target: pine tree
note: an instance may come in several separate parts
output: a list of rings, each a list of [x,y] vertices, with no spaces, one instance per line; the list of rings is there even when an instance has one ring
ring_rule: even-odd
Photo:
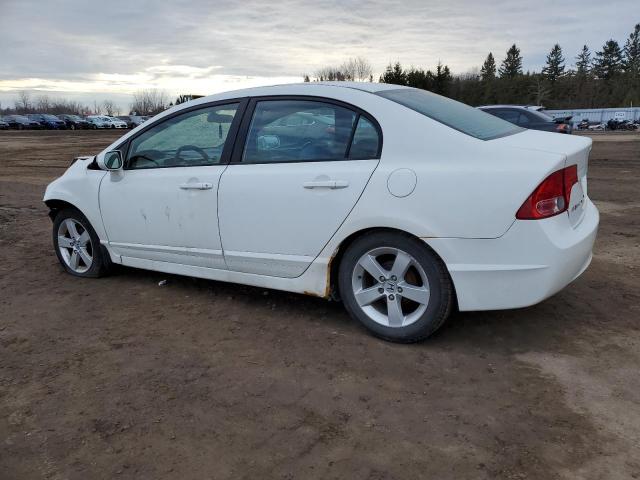
[[[577,55],[576,60],[576,74],[582,76],[586,76],[591,73],[592,65],[591,57],[591,53],[587,45],[583,45],[581,52]]]
[[[445,65],[443,66],[441,62],[439,61],[436,68],[434,87],[433,91],[441,95],[448,95],[449,90],[452,79],[449,67]]]
[[[594,63],[594,72],[597,77],[606,81],[608,81],[615,77],[622,71],[623,63],[622,51],[619,45],[615,40],[611,39],[604,44],[602,51],[596,52],[596,57]]]
[[[501,65],[499,69],[500,77],[507,78],[514,78],[522,74],[522,57],[520,54],[520,50],[514,43],[507,51],[506,56]]]
[[[564,59],[562,54],[562,50],[559,44],[555,44],[547,56],[546,65],[542,70],[542,74],[546,77],[547,80],[553,84],[556,80],[564,75],[565,70]]]
[[[624,48],[624,53],[623,66],[625,73],[630,74],[632,78],[640,76],[640,23],[635,25],[634,31],[629,35]]]
[[[480,72],[481,80],[485,82],[489,81],[495,78],[496,74],[496,67],[495,60],[491,52],[489,52],[481,68]]]
[[[384,73],[380,78],[379,82],[400,85],[406,85],[407,80],[407,76],[405,72],[404,72],[400,63],[396,62],[394,65],[390,64],[387,67]]]

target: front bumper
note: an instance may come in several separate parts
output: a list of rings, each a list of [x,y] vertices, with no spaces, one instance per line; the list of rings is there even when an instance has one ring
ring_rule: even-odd
[[[596,237],[599,220],[598,210],[591,201],[587,200],[584,217],[576,227],[572,227],[566,213],[542,220],[516,220],[510,229],[501,237],[494,239],[458,239],[452,238],[424,239],[441,257],[447,266],[455,287],[460,311],[488,310],[526,307],[537,303],[555,294],[579,276],[588,266],[592,258],[592,248]]]

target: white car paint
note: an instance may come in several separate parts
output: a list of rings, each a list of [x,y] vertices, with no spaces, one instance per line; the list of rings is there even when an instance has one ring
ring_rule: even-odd
[[[105,128],[111,128],[111,123],[105,119],[105,117],[95,115],[91,115],[86,117],[87,121],[94,125],[98,128],[100,129]]]
[[[567,285],[588,266],[598,224],[598,211],[587,196],[586,172],[591,139],[530,130],[484,142],[372,93],[402,87],[380,84],[311,84],[254,88],[204,97],[175,107],[154,117],[112,144],[96,157],[99,165],[106,153],[143,129],[180,110],[216,101],[258,96],[295,95],[330,98],[358,106],[379,121],[383,136],[381,159],[286,164],[240,165],[114,171],[86,170],[91,160],[80,160],[47,188],[44,201],[60,200],[73,204],[87,216],[114,262],[134,267],[323,296],[329,296],[330,263],[344,240],[367,229],[383,227],[403,231],[423,240],[441,257],[450,273],[461,311],[521,307],[541,301]],[[540,182],[552,172],[572,164],[578,164],[580,184],[570,211],[542,220],[516,220],[515,213]],[[345,188],[305,189],[305,184],[318,181],[336,182]],[[178,186],[186,182],[210,183],[211,189],[182,191]]]
[[[127,129],[128,127],[127,123],[117,118],[109,116],[103,116],[102,119],[113,128],[122,129]]]

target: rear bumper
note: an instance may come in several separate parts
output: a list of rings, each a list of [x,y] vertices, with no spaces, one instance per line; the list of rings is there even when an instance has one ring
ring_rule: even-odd
[[[491,239],[424,239],[444,260],[452,278],[456,291],[460,310],[487,310],[525,307],[539,302],[553,295],[579,276],[590,264],[599,221],[599,212],[591,201],[587,200],[584,218],[575,228],[571,226],[567,213],[543,220],[532,221],[517,220],[501,238]]]

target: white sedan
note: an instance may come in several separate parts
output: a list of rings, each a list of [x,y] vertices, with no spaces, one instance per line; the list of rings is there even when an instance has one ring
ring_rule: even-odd
[[[102,117],[110,126],[110,128],[124,129],[128,129],[128,124],[124,121],[118,118],[110,116],[104,116]]]
[[[349,313],[373,333],[386,339],[404,342],[423,340],[440,327],[454,307],[462,311],[516,308],[536,304],[562,289],[588,267],[599,221],[598,211],[587,195],[587,164],[592,142],[589,138],[526,130],[477,109],[422,90],[375,83],[316,83],[256,88],[214,95],[176,106],[131,131],[96,156],[77,159],[62,177],[49,184],[43,199],[52,212],[54,249],[64,269],[75,276],[100,277],[113,264],[341,299]]]

